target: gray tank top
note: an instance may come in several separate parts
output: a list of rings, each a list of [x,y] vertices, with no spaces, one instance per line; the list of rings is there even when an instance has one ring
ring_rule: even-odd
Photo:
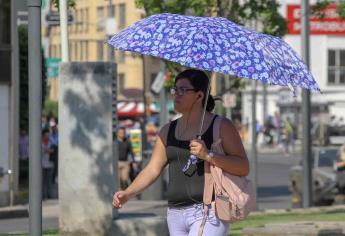
[[[187,163],[190,155],[189,148],[190,141],[180,140],[176,139],[175,135],[175,131],[177,123],[177,120],[170,123],[167,139],[166,153],[169,165],[169,179],[167,195],[169,207],[187,206],[196,203],[202,203],[203,199],[204,179],[204,161],[199,161],[196,165],[192,165],[186,172],[181,171]],[[201,137],[209,150],[213,142],[213,126],[216,115],[215,115],[210,125],[206,131]]]

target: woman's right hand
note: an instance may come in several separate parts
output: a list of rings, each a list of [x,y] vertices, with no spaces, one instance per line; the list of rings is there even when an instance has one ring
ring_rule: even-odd
[[[121,208],[122,208],[123,204],[125,204],[129,199],[129,193],[126,191],[119,191],[115,193],[113,197],[113,201],[112,203],[113,207],[118,209]]]

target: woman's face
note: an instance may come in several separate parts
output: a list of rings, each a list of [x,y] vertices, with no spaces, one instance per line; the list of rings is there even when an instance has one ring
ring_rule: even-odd
[[[194,104],[198,99],[201,93],[200,91],[195,91],[193,86],[190,84],[189,80],[185,79],[181,78],[183,79],[179,79],[175,85],[174,103],[174,107],[177,112],[182,113],[183,113],[192,109],[192,107]]]

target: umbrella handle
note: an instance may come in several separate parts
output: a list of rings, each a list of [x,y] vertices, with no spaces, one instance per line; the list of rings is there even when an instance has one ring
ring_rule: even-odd
[[[206,96],[204,105],[203,110],[201,122],[200,126],[199,133],[197,136],[197,138],[201,140],[202,129],[203,127],[204,121],[206,110],[207,105],[210,92],[210,86],[211,82],[209,78],[207,92],[205,96]]]

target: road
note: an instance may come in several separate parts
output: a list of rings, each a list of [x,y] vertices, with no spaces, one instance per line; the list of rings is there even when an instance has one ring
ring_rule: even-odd
[[[284,154],[267,154],[263,155],[261,154],[258,158],[259,162],[258,169],[258,203],[259,209],[272,209],[289,208],[291,207],[290,198],[290,193],[288,189],[288,183],[289,171],[290,167],[299,163],[301,159],[300,155],[296,155],[288,157],[284,156]]]
[[[271,209],[288,208],[291,206],[290,201],[290,194],[288,190],[288,180],[289,168],[293,165],[297,164],[300,160],[299,156],[286,157],[282,154],[259,154],[258,159],[258,205],[259,209]],[[20,218],[16,219],[0,220],[0,233],[13,232],[28,232],[28,225],[29,223],[27,218]],[[122,212],[124,214],[130,214],[134,212],[137,214],[152,214],[165,216],[166,212],[166,207],[160,207],[150,208],[141,205],[139,201],[135,204],[132,204],[131,208],[124,208]],[[51,229],[58,228],[58,217],[53,215],[48,215],[43,217],[43,229]]]

